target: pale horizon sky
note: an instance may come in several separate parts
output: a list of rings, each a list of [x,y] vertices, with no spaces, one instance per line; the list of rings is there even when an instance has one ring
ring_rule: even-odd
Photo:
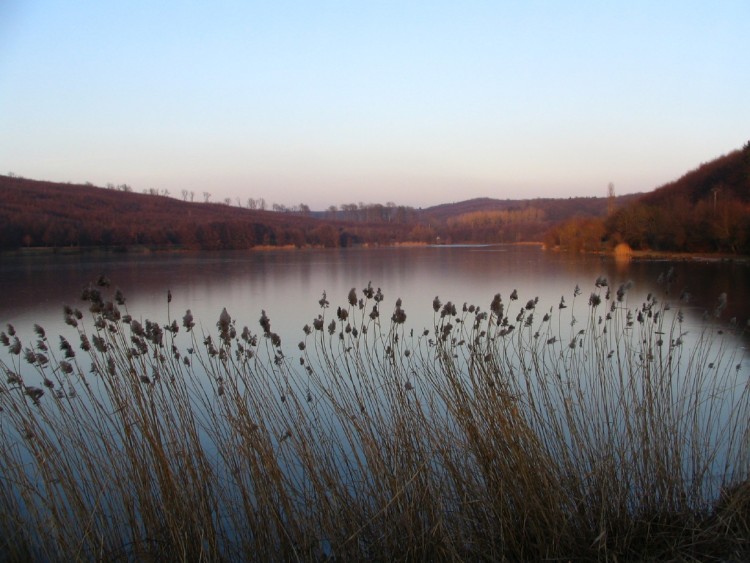
[[[178,196],[182,189],[212,192],[212,200],[258,198],[289,206],[304,203],[316,210],[351,202],[386,203],[423,207],[478,197],[509,198],[604,196],[611,181],[618,195],[653,190],[705,162],[743,146],[750,138],[750,3],[746,1],[497,1],[195,2],[0,0],[0,172],[53,181],[128,184],[136,191],[154,188]]]

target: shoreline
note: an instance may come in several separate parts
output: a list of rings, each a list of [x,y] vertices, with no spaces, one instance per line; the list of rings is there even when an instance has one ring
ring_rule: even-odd
[[[157,254],[186,254],[212,252],[244,252],[295,251],[318,250],[327,247],[308,245],[300,247],[292,245],[259,245],[244,249],[222,250],[212,250],[176,247],[151,247],[135,245],[124,247],[29,247],[0,251],[0,256],[31,257],[41,256],[70,255]],[[628,250],[627,254],[613,251],[595,251],[587,253],[622,260],[655,261],[681,261],[750,263],[750,256],[741,254],[680,252],[645,250]],[[535,246],[551,252],[565,252],[564,248],[548,248],[543,242],[529,241],[506,243],[471,243],[439,244],[407,241],[388,244],[379,244],[367,243],[335,248],[359,248],[370,249],[383,248],[458,247],[481,246]]]
[[[688,262],[692,261],[699,262],[727,262],[750,263],[750,256],[741,254],[711,253],[681,253],[662,251],[640,250],[631,252],[629,256],[616,256],[613,252],[601,254],[611,255],[618,259],[652,261],[681,261]]]

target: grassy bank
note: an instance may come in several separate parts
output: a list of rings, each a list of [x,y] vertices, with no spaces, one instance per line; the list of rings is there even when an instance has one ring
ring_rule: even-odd
[[[65,320],[78,331],[75,343],[36,327],[35,342],[21,342],[10,325],[0,336],[6,351],[0,384],[0,554],[9,560],[503,560],[747,559],[750,555],[750,407],[746,361],[729,329],[709,324],[688,334],[680,307],[655,299],[630,305],[627,286],[611,287],[600,277],[588,296],[576,288],[558,303],[542,305],[533,296],[497,295],[481,306],[434,302],[433,330],[415,334],[408,326],[405,303],[383,311],[381,291],[368,286],[330,303],[324,293],[318,315],[300,327],[299,342],[283,343],[264,312],[253,330],[242,326],[224,309],[210,332],[202,333],[190,312],[175,314],[166,302],[162,320],[130,319],[124,297],[103,281],[83,291],[84,311],[66,307]]]

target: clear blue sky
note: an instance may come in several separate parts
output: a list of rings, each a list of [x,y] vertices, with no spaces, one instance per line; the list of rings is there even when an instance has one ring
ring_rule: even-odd
[[[57,181],[129,184],[137,191],[154,187],[178,195],[182,189],[211,192],[214,199],[260,197],[286,205],[305,203],[316,209],[352,202],[376,202],[423,206],[483,196],[509,198],[605,195],[610,181],[618,194],[652,190],[706,161],[741,147],[750,137],[750,1],[454,1],[302,1],[234,2],[0,0],[0,172]]]

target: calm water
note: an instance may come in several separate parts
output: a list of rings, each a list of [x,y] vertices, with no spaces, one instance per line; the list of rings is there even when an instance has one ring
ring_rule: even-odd
[[[212,330],[223,307],[242,325],[258,333],[261,310],[265,310],[287,346],[295,343],[302,334],[301,328],[319,313],[318,301],[325,290],[332,308],[345,304],[349,288],[356,287],[359,295],[368,282],[383,289],[387,312],[399,296],[407,313],[407,325],[416,330],[432,325],[432,300],[437,294],[442,301],[475,304],[487,309],[494,294],[500,292],[506,301],[513,289],[517,289],[521,302],[539,296],[541,310],[557,305],[563,294],[569,303],[576,285],[583,291],[578,300],[585,304],[598,276],[606,276],[613,287],[631,280],[630,302],[636,306],[650,291],[676,301],[683,289],[692,294],[688,305],[681,305],[689,322],[697,322],[706,310],[712,310],[720,294],[726,292],[728,305],[719,321],[726,322],[734,315],[742,326],[750,316],[750,265],[739,262],[638,261],[618,262],[609,257],[572,255],[546,252],[534,246],[490,246],[482,247],[434,247],[138,255],[124,254],[27,257],[3,256],[0,263],[0,324],[11,323],[28,339],[36,322],[53,335],[69,329],[62,322],[62,305],[80,306],[80,290],[103,273],[126,294],[128,311],[136,318],[165,322],[168,314],[179,320],[188,307],[206,330]],[[658,276],[673,267],[675,279],[669,296],[664,296],[664,287],[657,284]],[[166,294],[169,289],[174,298],[168,312]]]
[[[698,327],[705,310],[712,311],[720,294],[727,293],[727,308],[716,322],[719,328],[729,327],[729,318],[735,315],[741,328],[750,316],[750,268],[747,263],[642,261],[618,262],[611,258],[548,253],[531,246],[490,246],[486,247],[440,247],[143,255],[94,255],[26,257],[3,256],[0,265],[0,330],[13,323],[25,347],[37,341],[32,328],[36,322],[46,329],[51,343],[57,343],[57,334],[65,334],[72,343],[78,342],[76,331],[62,322],[63,304],[83,308],[80,291],[103,273],[126,294],[128,311],[134,318],[167,324],[168,318],[180,320],[188,307],[200,327],[215,334],[215,325],[224,306],[241,327],[246,324],[254,334],[262,332],[258,322],[263,309],[271,319],[272,330],[280,334],[288,359],[298,352],[295,344],[303,338],[302,327],[318,316],[320,295],[325,291],[335,317],[336,306],[346,306],[348,291],[354,286],[359,297],[369,281],[386,295],[381,309],[386,322],[397,298],[401,298],[407,314],[406,326],[418,332],[433,325],[433,297],[461,305],[466,302],[488,310],[494,294],[500,292],[507,305],[512,290],[518,290],[519,300],[514,309],[538,296],[537,312],[556,307],[563,295],[572,314],[585,318],[588,298],[596,279],[604,275],[613,289],[630,280],[633,286],[627,297],[628,308],[636,309],[652,291],[677,305],[679,296],[685,289],[693,295],[687,304],[678,304],[685,314],[684,328]],[[746,349],[750,334],[747,329],[744,336],[726,339],[737,348],[727,353],[746,370]],[[710,430],[709,438],[721,444],[722,423],[732,416],[727,401],[710,415],[720,419]],[[718,477],[725,468],[724,452],[717,446],[716,458],[709,466],[710,475]],[[665,287],[656,280],[671,268],[675,274],[670,295],[663,296]],[[742,388],[725,390],[736,401]],[[20,358],[12,359],[22,369],[32,369]],[[214,459],[214,444],[206,443],[206,453]],[[30,463],[31,456],[23,451],[18,458]],[[581,294],[574,300],[575,285],[581,286]],[[293,463],[285,468],[293,473],[297,466]],[[174,296],[168,307],[167,290]],[[0,348],[0,361],[8,351]],[[716,485],[708,478],[707,487]]]

